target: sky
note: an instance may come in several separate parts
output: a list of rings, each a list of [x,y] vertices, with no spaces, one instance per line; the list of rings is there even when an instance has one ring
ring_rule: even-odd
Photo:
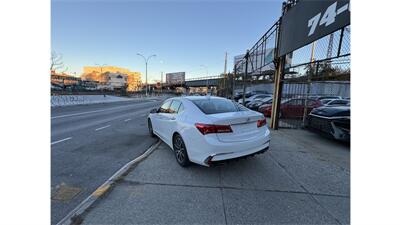
[[[140,72],[144,81],[145,69],[144,60],[137,53],[147,56],[157,54],[155,58],[150,59],[148,65],[148,81],[160,80],[161,72],[186,72],[186,78],[191,78],[209,75],[218,75],[223,73],[225,52],[228,52],[228,71],[232,71],[233,65],[233,57],[245,53],[246,49],[250,49],[256,42],[278,19],[281,13],[281,1],[242,1],[238,0],[196,1],[167,1],[142,1],[132,0],[118,1],[104,0],[100,1],[90,0],[81,1],[73,0],[53,0],[51,16],[51,50],[62,55],[64,64],[68,67],[67,73],[79,75],[83,72],[83,66],[93,66],[97,64],[104,64],[121,67]]]

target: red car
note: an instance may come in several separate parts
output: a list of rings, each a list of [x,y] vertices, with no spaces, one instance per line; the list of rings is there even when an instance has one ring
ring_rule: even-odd
[[[304,113],[304,109],[305,99],[303,98],[296,98],[287,100],[281,102],[280,113],[280,118],[296,118],[303,117]],[[307,102],[307,116],[311,111],[313,109],[322,106],[322,103],[318,100],[308,99]],[[272,105],[268,104],[270,105],[263,105],[259,107],[259,111],[264,114],[265,117],[271,117]]]

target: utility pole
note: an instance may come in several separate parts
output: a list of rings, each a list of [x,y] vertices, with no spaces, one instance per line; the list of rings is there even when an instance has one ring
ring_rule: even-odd
[[[103,64],[101,65],[96,63],[94,64],[100,67],[100,78],[103,72],[102,71],[103,67],[107,65],[108,64]],[[104,83],[106,83],[105,80]]]
[[[226,74],[227,70],[227,52],[225,52],[225,57],[224,72],[223,86],[224,88],[224,96],[227,97],[226,95],[228,94],[227,91],[227,72]]]
[[[329,38],[327,53],[327,58],[331,58],[332,56],[332,52],[333,44],[334,34],[332,33]]]
[[[161,89],[160,91],[162,94],[162,88],[163,76],[163,72],[161,72],[161,80],[160,85]]]
[[[313,66],[314,58],[314,54],[316,41],[315,40],[312,44],[311,53],[311,57],[310,61],[312,64]]]
[[[235,86],[235,82],[237,67],[237,63],[235,63],[234,68],[233,74],[232,77],[232,93],[231,100],[234,100],[234,98],[235,92],[234,94]]]
[[[243,101],[243,105],[245,105],[245,101],[246,89],[247,76],[248,70],[248,64],[249,50],[247,50],[245,57],[245,73],[243,77],[243,95],[242,97]]]
[[[316,69],[315,71],[314,68],[314,60],[315,62],[314,55],[316,41],[315,40],[312,44],[311,52],[310,65],[311,70],[307,77],[307,89],[306,96],[304,100],[303,120],[303,126],[307,125],[306,124],[306,120],[308,113],[308,100],[311,90],[311,81],[312,75],[314,72],[317,73]]]
[[[224,75],[226,75],[227,67],[227,52],[225,52],[225,58],[224,71]]]

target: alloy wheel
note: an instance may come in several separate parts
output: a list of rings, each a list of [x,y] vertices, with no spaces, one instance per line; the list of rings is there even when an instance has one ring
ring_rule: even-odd
[[[179,163],[183,163],[185,159],[185,152],[184,154],[185,149],[181,137],[176,137],[174,143],[174,145],[176,157]]]

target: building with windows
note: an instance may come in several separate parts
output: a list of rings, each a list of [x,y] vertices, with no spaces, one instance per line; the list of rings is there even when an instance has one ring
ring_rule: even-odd
[[[73,76],[65,73],[56,73],[55,71],[51,71],[51,83],[53,84],[62,86],[75,85],[79,84],[81,81],[82,80],[78,77]]]
[[[108,85],[109,83],[110,78],[107,74],[118,74],[125,77],[126,79],[127,91],[135,91],[140,90],[141,86],[141,73],[139,72],[133,72],[127,69],[114,66],[85,66],[83,69],[83,73],[81,77],[84,80],[92,80],[97,81],[101,84],[104,85]],[[112,78],[113,76],[113,80],[118,80],[119,83],[121,78],[117,78],[115,77],[119,75],[111,75]]]

